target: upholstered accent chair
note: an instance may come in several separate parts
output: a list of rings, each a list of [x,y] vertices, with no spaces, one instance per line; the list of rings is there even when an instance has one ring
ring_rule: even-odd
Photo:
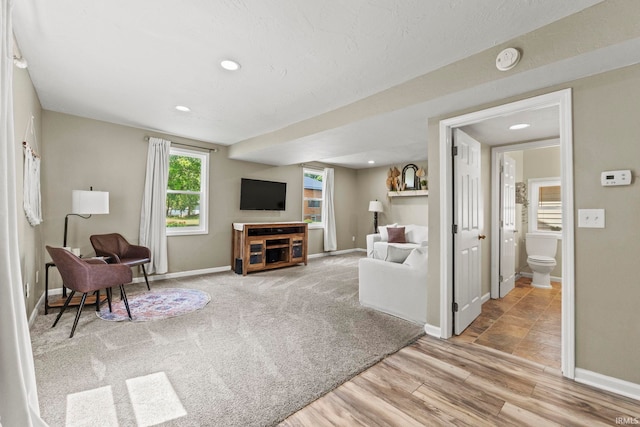
[[[130,244],[123,236],[117,233],[109,233],[111,234],[95,235],[90,236],[90,241],[98,257],[108,257],[108,263],[124,264],[130,267],[141,266],[148,290],[150,290],[150,287],[145,267],[145,264],[149,263],[151,254],[149,248],[142,246]]]
[[[131,315],[125,290],[123,285],[132,282],[132,273],[130,268],[124,265],[108,264],[103,260],[97,259],[83,260],[64,248],[46,247],[61,276],[65,287],[71,290],[52,327],[56,326],[62,315],[68,307],[71,300],[76,292],[81,292],[82,296],[71,331],[70,338],[73,336],[88,294],[96,292],[96,304],[98,309],[100,298],[100,290],[105,289],[110,309],[111,311],[111,287],[119,285],[121,296],[131,320]]]

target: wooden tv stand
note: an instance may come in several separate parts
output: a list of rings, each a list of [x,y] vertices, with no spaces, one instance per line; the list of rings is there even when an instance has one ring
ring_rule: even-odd
[[[232,223],[232,253],[231,266],[236,273],[244,275],[251,272],[289,266],[301,263],[307,264],[307,250],[308,224],[304,222],[284,222],[280,223]]]

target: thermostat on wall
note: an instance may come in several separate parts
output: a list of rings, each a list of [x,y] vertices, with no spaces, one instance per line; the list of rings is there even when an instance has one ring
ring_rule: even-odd
[[[627,185],[631,184],[632,175],[630,170],[619,170],[615,171],[605,171],[601,173],[601,182],[602,186],[612,186]]]

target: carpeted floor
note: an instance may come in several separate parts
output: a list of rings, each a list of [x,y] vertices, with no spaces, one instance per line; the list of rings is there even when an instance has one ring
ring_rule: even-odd
[[[52,426],[95,425],[141,426],[146,425],[192,426],[260,426],[273,425],[385,356],[398,350],[423,334],[423,327],[358,305],[358,262],[363,253],[311,259],[308,265],[263,272],[242,277],[231,272],[152,282],[152,288],[190,288],[203,290],[211,295],[211,301],[201,310],[182,316],[151,322],[104,322],[87,308],[72,339],[68,338],[74,311],[65,314],[56,328],[50,329],[56,314],[39,315],[31,331],[42,417]],[[143,284],[129,285],[130,292],[143,289]]]

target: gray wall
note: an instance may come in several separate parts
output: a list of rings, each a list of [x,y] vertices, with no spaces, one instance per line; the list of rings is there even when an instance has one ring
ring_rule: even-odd
[[[89,235],[118,231],[135,244],[138,239],[141,199],[144,185],[147,145],[143,137],[152,133],[143,130],[44,110],[43,129],[48,141],[43,157],[42,192],[46,218],[44,244],[61,245],[64,217],[71,209],[71,190],[91,188],[110,192],[110,214],[93,216],[86,220],[76,217],[69,218],[69,246],[80,247],[83,254],[93,253],[89,240]],[[231,222],[298,221],[302,219],[302,169],[299,165],[279,167],[227,159],[227,147],[219,147],[220,151],[210,155],[210,194],[209,233],[205,235],[168,237],[169,272],[176,272],[229,266],[231,255]],[[358,206],[357,201],[357,175],[355,170],[337,167],[335,171],[335,195],[338,251],[357,247],[352,237],[357,235]],[[287,181],[287,210],[282,212],[239,211],[240,177]],[[323,252],[323,229],[312,229],[309,234],[309,254]],[[168,135],[159,135],[176,142],[204,146],[204,143]]]
[[[29,224],[23,211],[23,171],[24,159],[22,145],[28,125],[33,115],[35,132],[29,131],[26,136],[27,141],[42,157],[46,145],[41,126],[42,119],[40,102],[34,89],[27,70],[14,67],[13,91],[14,95],[15,160],[16,168],[16,191],[18,211],[18,235],[20,262],[24,293],[28,289],[29,296],[25,299],[27,312],[30,315],[44,290],[43,230],[45,225],[41,224],[34,227]]]
[[[630,169],[637,175],[640,146],[637,142],[640,129],[637,113],[640,108],[640,65],[628,67],[469,109],[430,119],[428,137],[430,162],[429,167],[430,192],[429,207],[430,247],[439,246],[441,184],[439,178],[439,123],[442,119],[565,88],[573,88],[574,202],[576,211],[581,208],[605,208],[607,217],[605,229],[575,228],[576,318],[576,367],[581,368],[634,383],[640,383],[640,372],[637,368],[637,356],[640,352],[640,332],[635,314],[640,296],[640,287],[637,283],[636,253],[640,253],[640,231],[637,215],[640,205],[637,182],[627,187],[603,188],[598,178],[601,171],[615,169]],[[428,285],[428,324],[439,325],[439,300],[440,253],[430,251]]]
[[[378,224],[383,225],[392,223],[428,225],[428,196],[402,197],[388,197],[388,191],[386,185],[387,175],[391,165],[357,170],[357,177],[358,223],[357,247],[366,248],[366,235],[373,233],[373,213],[368,212],[369,201],[377,200],[382,201],[384,212],[378,215]],[[413,163],[409,161],[405,163],[395,165],[401,171],[406,164]],[[417,166],[426,168],[426,162],[417,163]]]

